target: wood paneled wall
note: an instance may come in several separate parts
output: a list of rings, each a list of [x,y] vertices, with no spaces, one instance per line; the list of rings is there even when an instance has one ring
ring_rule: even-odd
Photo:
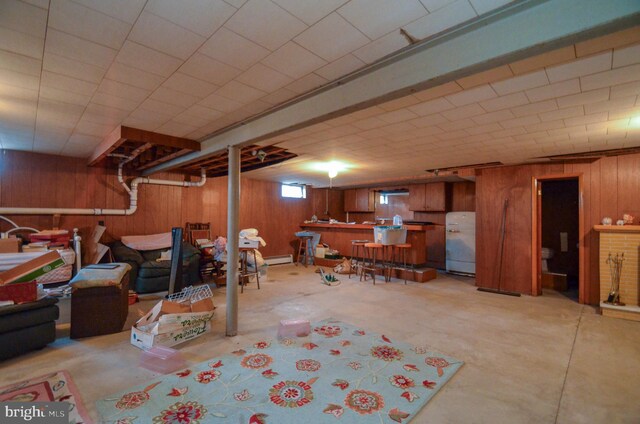
[[[0,153],[0,205],[10,207],[58,207],[126,209],[129,205],[129,198],[120,184],[114,171],[102,168],[88,168],[85,159],[80,159],[7,150]],[[137,212],[130,216],[61,216],[60,227],[65,229],[80,228],[82,235],[86,235],[100,221],[104,221],[108,231],[102,241],[110,242],[124,235],[152,234],[169,231],[173,226],[184,226],[186,222],[211,222],[213,235],[226,235],[227,203],[227,177],[221,177],[208,180],[203,188],[188,188],[148,185],[140,185]],[[240,228],[257,228],[268,245],[260,250],[266,256],[294,253],[290,243],[295,239],[294,233],[299,230],[299,223],[312,216],[312,199],[283,199],[280,195],[280,184],[242,178],[240,217]],[[13,215],[8,217],[23,226],[31,226],[41,229],[52,228],[52,216]],[[180,180],[185,178],[182,174],[163,173],[153,178]],[[0,229],[5,230],[10,227],[0,220]]]
[[[477,286],[497,288],[497,273],[502,207],[505,198],[509,199],[507,219],[507,234],[504,253],[502,289],[531,294],[531,216],[532,178],[553,174],[583,173],[583,197],[584,233],[580,235],[584,244],[586,265],[585,276],[585,296],[588,303],[596,305],[599,301],[598,244],[598,235],[592,228],[606,215],[619,220],[624,213],[630,213],[638,219],[640,215],[640,154],[601,158],[593,162],[516,166],[480,170],[476,180],[477,244],[476,254]]]

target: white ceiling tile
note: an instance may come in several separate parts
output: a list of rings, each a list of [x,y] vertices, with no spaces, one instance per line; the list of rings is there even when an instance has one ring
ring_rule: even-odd
[[[35,6],[16,0],[4,0],[0,2],[0,27],[13,30],[43,39],[45,36],[47,21],[47,11]]]
[[[271,105],[275,105],[283,103],[297,96],[298,94],[292,91],[285,88],[281,88],[263,97],[261,100],[271,104]]]
[[[208,40],[204,44],[200,49],[199,52],[239,69],[246,70],[269,54],[269,50],[231,31],[224,27],[222,27]]]
[[[632,46],[623,48],[618,48],[614,49],[613,56],[613,68],[616,68],[630,65],[640,63],[640,43]]]
[[[509,109],[505,110],[502,110],[472,117],[475,122],[481,125],[487,124],[500,121],[509,119],[514,117],[513,113]]]
[[[24,1],[26,3],[39,7],[45,10],[48,10],[49,4],[49,0],[21,0]]]
[[[161,115],[174,116],[184,111],[186,107],[181,106],[157,100],[152,98],[148,98],[140,104],[137,110],[144,109],[144,110],[157,113]]]
[[[20,126],[32,126],[36,117],[37,105],[38,107],[37,101],[34,101],[26,99],[13,99],[9,101],[3,100],[3,109],[0,109],[0,119],[2,122],[2,127],[5,128],[9,127],[14,129]]]
[[[41,85],[44,85],[72,92],[89,96],[93,94],[98,86],[97,84],[54,73],[47,71],[43,71],[41,79]]]
[[[474,18],[477,16],[476,13],[467,0],[457,0],[405,26],[404,29],[415,38],[422,39],[432,36],[456,25]]]
[[[195,96],[177,91],[163,86],[157,89],[151,94],[150,99],[152,99],[160,101],[183,108],[187,108],[193,105],[199,101],[202,97]]]
[[[49,28],[47,32],[47,36],[45,48],[48,53],[52,53],[64,57],[86,63],[106,69],[111,64],[117,53],[116,50],[83,39]]]
[[[98,84],[100,83],[105,74],[105,69],[86,63],[60,56],[49,52],[45,52],[42,65],[42,69],[86,81]]]
[[[585,114],[591,114],[606,111],[621,109],[626,109],[630,108],[634,106],[636,102],[636,96],[629,96],[629,97],[589,104],[584,105]]]
[[[409,45],[409,43],[405,37],[398,32],[394,31],[373,41],[354,51],[353,54],[366,63],[370,64]]]
[[[162,83],[162,86],[194,96],[201,99],[212,93],[219,88],[217,85],[189,76],[180,72],[176,72],[170,77]]]
[[[129,34],[128,39],[132,41],[177,58],[185,60],[191,56],[204,42],[206,38],[199,35],[151,13],[144,11]]]
[[[267,93],[272,92],[288,84],[292,81],[292,78],[278,72],[260,63],[258,63],[237,77],[237,80]]]
[[[408,109],[417,114],[422,116],[427,115],[447,110],[453,109],[455,106],[446,99],[444,98],[437,99],[424,102],[408,107],[410,108]]]
[[[43,98],[62,102],[67,103],[75,104],[84,106],[88,104],[91,99],[91,95],[85,95],[72,92],[66,90],[62,90],[54,87],[43,85],[40,89],[39,95]]]
[[[561,108],[565,108],[578,105],[598,102],[608,100],[609,98],[609,87],[601,89],[589,91],[587,91],[579,94],[562,97],[557,99],[558,106]]]
[[[600,72],[611,69],[612,53],[609,51],[604,53],[584,58],[583,58],[560,65],[547,68],[546,71],[549,81],[553,83]]]
[[[129,66],[119,62],[114,62],[106,73],[105,78],[148,90],[154,90],[164,81],[164,77],[146,72]]]
[[[449,121],[446,118],[440,114],[432,114],[434,115],[429,115],[409,121],[409,123],[419,128],[429,127],[430,126],[435,125]]]
[[[598,113],[582,116],[565,119],[564,121],[565,125],[570,127],[579,125],[596,123],[603,122],[608,120],[608,112],[602,112]]]
[[[85,107],[81,105],[75,105],[49,99],[40,98],[38,105],[37,123],[45,125],[53,125],[64,128],[74,128],[82,115]]]
[[[328,82],[326,79],[314,73],[306,76],[293,82],[285,87],[287,89],[291,91],[295,92],[299,94],[304,94],[325,84]]]
[[[143,108],[138,108],[123,120],[123,125],[142,129],[152,131],[156,130],[160,126],[167,122],[171,119],[171,115],[167,114],[162,114],[155,111],[151,111]]]
[[[489,112],[524,105],[529,103],[527,98],[522,92],[518,92],[503,96],[493,99],[479,102],[483,109]]]
[[[207,38],[209,37],[219,28],[236,12],[236,8],[221,0],[182,0],[178,2],[171,0],[152,0],[148,4],[146,9],[154,14]]]
[[[239,8],[243,6],[246,2],[248,0],[225,0],[225,2],[237,8]]]
[[[195,116],[188,111],[190,110],[187,110],[177,115],[173,119],[173,121],[181,123],[192,126],[198,128],[203,126],[207,124],[214,119],[205,119]],[[221,116],[221,113],[217,111],[214,111],[218,113],[218,116]]]
[[[131,100],[140,102],[147,98],[151,94],[151,90],[146,90],[141,88],[135,87],[112,80],[104,79],[98,88],[97,92],[109,94]]]
[[[25,74],[4,69],[0,69],[0,84],[3,84],[13,86],[20,88],[32,90],[38,90],[39,86],[39,77]]]
[[[133,25],[147,2],[147,0],[77,0],[72,0],[90,8]]]
[[[445,97],[448,101],[457,106],[461,106],[497,97],[496,92],[488,85],[483,85],[471,89],[465,90],[461,92],[450,95]]]
[[[399,110],[393,111],[382,114],[377,117],[386,122],[391,124],[405,121],[419,117],[417,114],[407,109],[401,109]]]
[[[0,50],[0,69],[4,69],[38,77],[41,73],[42,63],[40,60],[22,55],[14,53],[8,51]]]
[[[320,1],[314,0],[272,0],[277,4],[304,22],[308,25],[311,25],[335,10],[349,0],[324,0]]]
[[[530,116],[521,117],[513,119],[500,121],[500,125],[505,128],[509,128],[534,124],[540,122],[540,118],[536,115],[528,115]]]
[[[230,81],[214,93],[218,95],[245,104],[263,97],[267,93],[236,81]]]
[[[539,115],[542,121],[549,121],[561,119],[569,118],[577,116],[584,115],[584,109],[581,105],[579,106],[571,107],[557,110],[548,112],[540,113]]]
[[[100,104],[94,103],[96,95],[91,103],[86,107],[82,119],[90,122],[115,125],[124,119],[129,113],[129,111],[122,110],[118,108]]]
[[[222,97],[214,93],[206,97],[206,98],[199,102],[199,105],[209,108],[211,108],[221,112],[228,113],[232,112],[243,106],[240,102]]]
[[[372,40],[376,39],[413,21],[428,13],[422,4],[417,0],[351,0],[337,11],[337,12]]]
[[[40,38],[6,28],[0,27],[0,49],[3,50],[23,55],[40,60],[42,56],[43,47],[45,39]]]
[[[472,5],[478,14],[480,15],[512,2],[514,0],[470,0]]]
[[[34,145],[39,145],[43,147],[47,145],[54,146],[61,146],[65,144],[69,138],[73,130],[67,130],[61,129],[58,131],[51,131],[47,129],[41,129],[37,128],[35,132]]]
[[[476,125],[472,127],[466,129],[467,132],[472,135],[485,134],[491,132],[498,132],[503,129],[499,124],[494,122],[495,123],[491,123],[483,125]],[[513,134],[506,134],[502,135],[495,135],[495,137],[503,137],[508,136]]]
[[[344,76],[365,66],[365,63],[352,54],[347,54],[339,59],[326,65],[314,72],[328,80],[332,81]]]
[[[637,64],[611,70],[596,74],[595,74],[580,78],[580,82],[583,90],[591,90],[617,84],[640,80],[640,64]]]
[[[438,126],[445,131],[453,131],[462,130],[470,128],[474,128],[478,125],[470,119],[462,119],[456,121],[444,123],[439,124]]]
[[[131,24],[124,22],[101,13],[69,0],[52,0],[49,16],[48,24],[49,28],[53,28],[89,41],[115,49],[119,49],[124,42],[131,28]]]
[[[157,132],[177,137],[184,137],[188,134],[193,132],[193,131],[197,130],[197,127],[192,126],[182,123],[174,121],[169,121],[164,124],[156,129]]]
[[[311,27],[295,38],[297,43],[328,61],[333,61],[367,44],[370,40],[347,21],[336,13],[332,13]],[[339,37],[335,36],[339,33]]]
[[[249,0],[225,23],[225,27],[272,51],[278,48],[307,28],[307,25],[269,0]]]
[[[546,101],[538,102],[522,106],[511,108],[511,112],[518,117],[530,115],[557,110],[558,106],[556,100],[552,99]]]
[[[120,63],[148,72],[165,77],[167,77],[174,73],[177,68],[183,63],[181,60],[166,54],[127,40],[119,52],[115,60]]]
[[[300,78],[310,73],[326,64],[326,61],[320,58],[294,42],[288,42],[270,55],[262,59],[262,63],[278,71],[295,79]]]
[[[137,107],[143,100],[133,100],[98,91],[93,96],[91,102],[99,105],[114,108],[129,112],[137,108]]]
[[[546,85],[549,83],[547,76],[544,70],[540,70],[535,72],[511,78],[490,84],[499,95],[504,95],[519,91],[521,91]]]
[[[183,113],[192,115],[199,118],[204,119],[210,122],[222,116],[222,114],[220,111],[198,104],[190,107]]]
[[[468,118],[486,113],[486,112],[478,103],[474,103],[468,105],[445,111],[441,112],[441,115],[452,121],[456,121],[464,118]]]
[[[100,124],[88,121],[86,119],[82,118],[75,127],[74,132],[77,133],[95,136],[103,138],[110,134],[114,130],[115,126],[111,125]]]
[[[5,100],[20,99],[32,101],[37,101],[38,95],[38,89],[30,89],[18,87],[14,85],[0,84],[0,99]]]
[[[536,102],[549,99],[573,94],[580,93],[580,83],[578,79],[574,79],[536,88],[528,90],[525,93],[531,102]]]
[[[429,12],[433,12],[449,4],[454,2],[456,0],[420,0],[422,4],[426,7]]]
[[[241,71],[238,69],[211,58],[202,54],[196,53],[180,67],[180,72],[205,81],[221,86],[223,85],[238,75]]]
[[[622,84],[611,87],[610,98],[614,99],[622,97],[626,97],[630,95],[636,94],[636,95],[640,94],[640,81],[636,81],[628,83]]]

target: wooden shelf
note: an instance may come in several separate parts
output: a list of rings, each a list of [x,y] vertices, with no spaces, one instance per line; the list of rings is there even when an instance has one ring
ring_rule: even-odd
[[[616,225],[595,225],[594,230],[601,232],[622,232],[626,233],[631,232],[640,232],[640,225],[622,225],[624,226]]]

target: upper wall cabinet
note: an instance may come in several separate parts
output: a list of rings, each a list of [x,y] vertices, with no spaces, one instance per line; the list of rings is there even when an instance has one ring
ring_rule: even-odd
[[[447,212],[450,201],[450,189],[447,183],[443,182],[436,182],[438,183],[416,184],[410,186],[410,203],[409,201],[410,210],[414,211],[441,212]]]
[[[369,190],[368,188],[361,188],[359,189],[350,189],[344,190],[344,208],[345,212],[374,212],[374,192]]]

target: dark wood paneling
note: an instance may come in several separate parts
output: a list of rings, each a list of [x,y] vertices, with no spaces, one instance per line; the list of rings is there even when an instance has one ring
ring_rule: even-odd
[[[471,181],[465,182],[458,182],[451,184],[452,188],[452,194],[451,211],[457,212],[460,211],[475,211],[475,183]]]
[[[344,190],[332,189],[322,188],[324,189],[308,189],[308,195],[311,196],[313,204],[313,209],[312,214],[317,216],[321,220],[335,219],[341,222],[345,220],[344,201]]]

